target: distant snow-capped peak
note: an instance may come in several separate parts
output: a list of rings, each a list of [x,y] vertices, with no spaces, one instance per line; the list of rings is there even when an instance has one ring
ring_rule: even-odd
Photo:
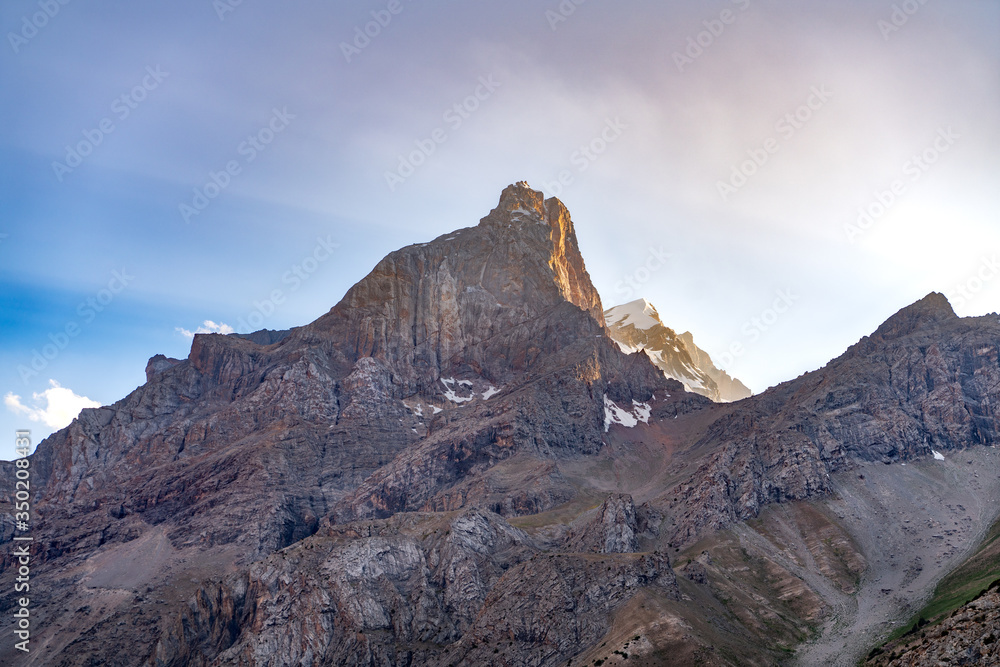
[[[637,329],[646,330],[662,323],[654,306],[644,298],[640,298],[622,305],[616,306],[605,311],[605,320],[609,326],[625,327],[631,324]]]
[[[645,297],[605,310],[604,316],[611,335],[622,351],[628,354],[643,351],[666,376],[680,381],[688,391],[703,395],[715,401],[728,402],[748,397],[753,393],[738,380],[716,367],[708,354],[694,344],[693,336],[689,332],[679,335],[672,329],[664,325],[655,307]]]

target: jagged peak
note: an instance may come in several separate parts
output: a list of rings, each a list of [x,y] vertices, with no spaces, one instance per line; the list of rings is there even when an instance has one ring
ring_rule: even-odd
[[[937,319],[952,319],[958,317],[948,299],[944,294],[937,292],[932,292],[912,305],[908,308],[920,308],[929,313],[935,313],[941,316]]]
[[[555,197],[545,199],[543,192],[534,189],[525,181],[519,181],[514,184],[508,185],[501,193],[498,204],[488,215],[481,219],[480,225],[491,225],[512,226],[516,224],[533,223],[553,227],[569,221],[568,209]]]
[[[438,331],[446,324],[459,332],[460,308],[472,298],[458,295],[488,292],[493,303],[529,311],[550,307],[564,300],[589,313],[603,327],[604,321],[600,297],[588,274],[568,211],[558,199],[545,197],[522,180],[503,189],[497,206],[475,226],[454,231],[428,242],[410,245],[388,254],[325,315],[310,326],[315,329],[343,326],[360,312],[384,322],[377,331],[365,331],[357,349],[370,356],[391,343],[413,338],[414,317],[430,317],[436,321],[425,323],[428,331]],[[434,354],[446,354],[438,349]]]
[[[151,381],[154,376],[178,364],[182,363],[182,360],[167,357],[162,354],[157,354],[149,359],[145,370],[147,382]]]
[[[895,338],[906,335],[931,324],[958,318],[947,298],[942,293],[932,292],[916,302],[900,310],[883,323],[873,334],[873,338]]]
[[[554,197],[546,199],[541,191],[535,190],[524,180],[508,186],[502,191],[498,205],[485,217],[480,220],[480,227],[492,230],[500,229],[504,233],[510,229],[524,230],[536,225],[546,228],[550,247],[548,264],[554,275],[555,283],[566,300],[589,312],[599,323],[604,324],[603,311],[599,296],[592,284],[581,255],[569,211],[561,201]]]

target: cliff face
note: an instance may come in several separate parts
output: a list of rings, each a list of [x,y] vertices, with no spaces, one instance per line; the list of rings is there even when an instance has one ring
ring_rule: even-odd
[[[475,227],[462,229],[428,243],[410,246],[389,254],[325,316],[291,337],[305,340],[316,334],[336,342],[351,364],[364,356],[381,359],[405,375],[402,379],[419,391],[442,376],[474,369],[502,383],[513,372],[524,371],[531,361],[524,339],[514,333],[556,306],[571,304],[590,315],[598,325],[603,325],[602,304],[585,268],[568,211],[557,199],[544,200],[541,194],[520,183],[504,189],[497,207]]]
[[[489,511],[473,510],[460,513],[399,515],[387,520],[323,528],[318,534],[251,567],[249,572],[200,593],[156,647],[157,665],[342,664],[402,665],[492,664],[541,665],[564,661],[608,631],[607,612],[640,590],[652,587],[674,600],[680,597],[666,554],[630,554],[602,560],[583,554],[544,554],[528,535]],[[242,628],[240,635],[227,632],[226,628]],[[193,635],[191,628],[201,628],[204,634]]]
[[[324,317],[293,332],[262,332],[257,336],[196,335],[187,361],[154,357],[147,368],[148,383],[114,406],[84,411],[78,420],[40,445],[36,458],[44,520],[65,519],[75,525],[48,547],[52,555],[109,538],[108,512],[155,522],[181,518],[172,537],[188,543],[245,543],[248,558],[258,557],[310,533],[346,494],[402,452],[423,462],[421,474],[405,470],[407,491],[378,488],[364,502],[384,514],[425,505],[444,486],[529,446],[534,451],[594,451],[600,446],[604,409],[601,398],[609,383],[621,397],[647,398],[662,382],[648,367],[620,358],[604,336],[601,305],[581,258],[569,214],[562,205],[521,184],[505,188],[498,206],[476,227],[390,254]],[[242,504],[230,500],[244,493],[267,508],[248,517]],[[520,510],[537,509],[560,498],[523,498]],[[465,503],[451,498],[433,502],[455,508]],[[384,472],[365,487],[374,488],[391,474]],[[79,519],[94,514],[94,523]],[[211,517],[202,509],[217,508]]]

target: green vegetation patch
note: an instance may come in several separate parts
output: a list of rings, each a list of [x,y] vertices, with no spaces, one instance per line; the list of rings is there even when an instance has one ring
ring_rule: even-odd
[[[940,581],[931,600],[913,618],[911,622],[894,632],[890,637],[887,643],[918,630],[929,624],[938,622],[977,597],[1000,577],[1000,519],[992,527],[981,545],[974,555]]]

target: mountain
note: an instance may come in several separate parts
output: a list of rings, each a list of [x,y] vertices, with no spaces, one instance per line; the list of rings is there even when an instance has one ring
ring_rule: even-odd
[[[599,297],[587,274],[568,212],[559,202],[520,184],[504,189],[498,205],[479,225],[390,253],[328,313],[304,328],[248,336],[196,334],[187,360],[154,357],[147,367],[147,383],[114,405],[83,411],[71,425],[41,442],[33,455],[36,561],[52,591],[36,609],[52,634],[42,635],[52,664],[120,664],[121,655],[135,655],[130,664],[208,664],[224,652],[263,651],[256,660],[294,664],[320,652],[336,665],[361,652],[390,664],[426,650],[399,647],[402,637],[478,656],[478,644],[466,638],[487,615],[483,604],[493,604],[500,619],[510,601],[493,590],[500,578],[516,589],[539,570],[528,562],[544,553],[538,541],[511,527],[504,518],[546,511],[574,497],[575,489],[553,462],[597,453],[604,445],[610,406],[629,417],[658,392],[679,413],[701,405],[643,359],[624,356],[607,336]],[[331,549],[326,564],[343,555],[345,568],[360,567],[355,581],[398,547],[399,593],[389,596],[374,579],[369,593],[319,589],[331,625],[302,634],[274,624],[274,649],[245,633],[266,614],[263,599],[286,584],[271,564],[289,563],[287,548],[298,554],[309,537]],[[552,655],[572,655],[577,642],[600,637],[607,607],[645,585],[677,596],[666,555],[612,554],[599,569],[586,557],[568,557],[552,564],[552,586],[574,599],[585,582],[605,592],[562,608],[568,634]],[[529,629],[511,652],[535,653],[546,632]],[[554,613],[534,605],[519,622],[541,626]],[[14,526],[8,515],[1,538],[9,542]],[[398,521],[420,525],[408,539]]]
[[[11,665],[465,665],[666,664],[693,665],[856,664],[979,544],[1000,511],[1000,470],[995,461],[1000,395],[1000,324],[996,316],[960,319],[937,293],[901,311],[824,368],[735,403],[715,403],[665,376],[646,354],[626,354],[615,341],[584,263],[567,209],[521,182],[503,189],[498,205],[475,226],[391,252],[320,319],[291,331],[196,335],[187,359],[151,358],[145,384],[113,405],[84,410],[72,424],[41,442],[32,456],[31,654],[0,644],[0,660]],[[0,527],[0,584],[12,590],[20,565],[13,553],[14,517],[6,505]],[[0,494],[14,496],[14,465],[0,462]],[[0,632],[14,636],[13,596],[6,596]]]
[[[643,298],[605,310],[604,315],[612,337],[627,354],[643,350],[666,376],[680,381],[687,390],[707,397],[716,402],[732,402],[751,396],[752,392],[738,380],[716,367],[708,354],[694,344],[693,336],[689,331],[679,335],[663,324],[654,306]]]

